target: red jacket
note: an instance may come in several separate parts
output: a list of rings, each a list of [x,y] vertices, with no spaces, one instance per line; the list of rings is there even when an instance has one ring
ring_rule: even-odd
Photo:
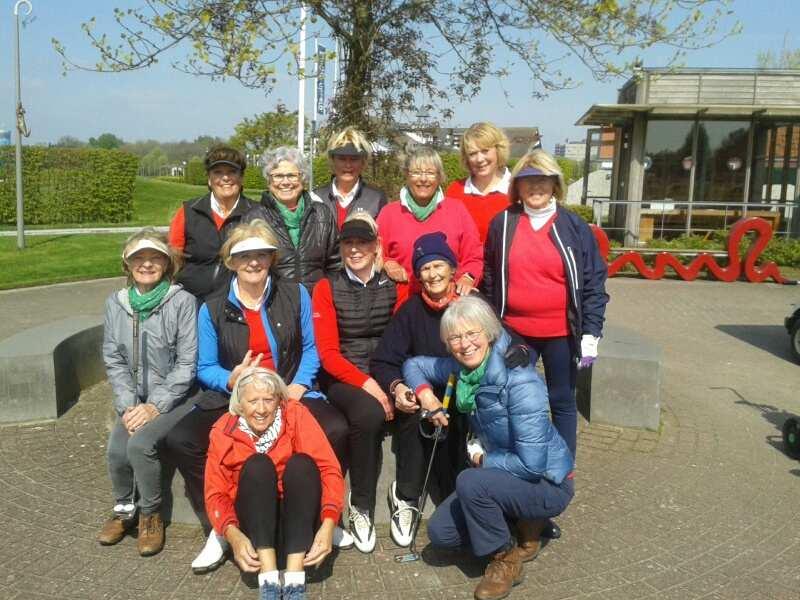
[[[345,486],[339,463],[324,433],[314,417],[307,408],[297,401],[289,401],[283,407],[281,432],[276,442],[267,454],[275,465],[278,478],[278,493],[282,498],[283,490],[282,477],[288,460],[293,454],[304,453],[312,457],[320,472],[322,488],[320,520],[328,518],[338,521],[343,509]],[[253,440],[238,428],[238,415],[224,414],[212,428],[205,472],[205,498],[207,514],[215,531],[221,536],[229,525],[240,526],[234,507],[240,473],[245,461],[256,452]]]

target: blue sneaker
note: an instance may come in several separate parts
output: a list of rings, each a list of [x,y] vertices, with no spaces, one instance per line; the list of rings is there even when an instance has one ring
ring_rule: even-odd
[[[292,585],[283,587],[283,591],[282,600],[305,600],[305,584],[301,585]]]
[[[259,600],[281,600],[281,589],[280,585],[273,583],[265,583],[260,587],[259,596]]]

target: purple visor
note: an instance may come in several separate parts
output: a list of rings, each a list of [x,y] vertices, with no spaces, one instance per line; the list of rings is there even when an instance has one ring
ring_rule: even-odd
[[[529,167],[525,167],[514,176],[514,180],[526,177],[538,176],[553,177],[557,177],[556,175],[544,172],[538,168],[527,166]]]

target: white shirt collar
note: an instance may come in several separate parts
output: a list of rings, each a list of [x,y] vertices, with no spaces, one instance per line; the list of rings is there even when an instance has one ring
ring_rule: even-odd
[[[238,301],[244,306],[250,310],[259,311],[263,303],[270,286],[272,276],[268,275],[264,288],[258,301],[254,307],[249,305],[241,298],[238,282],[238,278],[233,277],[232,287],[234,294]]]
[[[238,203],[241,196],[237,197],[236,201],[233,205],[228,213],[225,213],[222,209],[222,207],[212,191],[210,197],[211,210],[219,216],[224,218],[234,211]]]
[[[350,280],[356,283],[361,285],[362,287],[366,287],[367,283],[363,282],[350,268],[345,265],[345,270]],[[370,277],[368,279],[368,283],[374,277],[375,273],[375,266],[373,263],[372,269],[370,273]]]
[[[548,205],[540,209],[532,209],[523,204],[523,208],[528,217],[532,228],[536,231],[540,230],[556,212],[556,200],[554,196]]]
[[[332,194],[342,208],[347,208],[355,197],[359,189],[361,183],[359,179],[349,193],[345,194],[341,193],[336,186],[336,180],[334,176],[331,185]]]
[[[509,169],[506,168],[501,178],[494,186],[490,186],[485,192],[481,192],[472,182],[471,176],[466,179],[464,187],[465,194],[484,196],[494,192],[499,192],[507,195],[511,180],[511,175]]]

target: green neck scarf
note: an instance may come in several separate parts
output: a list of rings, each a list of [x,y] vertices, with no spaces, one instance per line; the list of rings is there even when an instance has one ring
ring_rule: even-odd
[[[141,321],[144,321],[161,302],[170,288],[170,283],[166,280],[162,280],[155,288],[141,295],[134,284],[128,290],[129,301],[133,311],[139,313]]]
[[[303,193],[298,200],[295,210],[291,210],[276,199],[275,202],[288,231],[291,242],[296,247],[298,246],[301,232],[301,220],[304,213],[305,205],[305,194]]]
[[[475,400],[475,395],[482,379],[486,371],[490,354],[490,348],[480,365],[473,370],[461,369],[456,388],[456,405],[459,412],[468,414],[474,412],[476,407]]]
[[[417,220],[421,222],[426,220],[436,209],[443,196],[442,188],[438,188],[434,196],[427,205],[423,206],[417,204],[412,195],[406,187],[400,189],[400,197],[401,201],[412,213]]]

